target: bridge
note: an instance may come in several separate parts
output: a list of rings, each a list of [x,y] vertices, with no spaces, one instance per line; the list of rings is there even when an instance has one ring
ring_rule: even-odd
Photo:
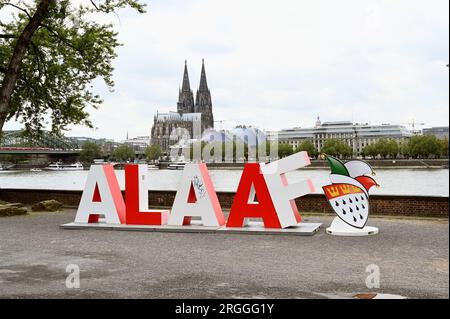
[[[31,136],[27,135],[22,131],[18,130],[16,131],[4,131],[0,137],[0,154],[13,155],[76,155],[80,153],[80,147],[76,141],[66,137],[58,136],[49,132],[45,131],[39,136]]]

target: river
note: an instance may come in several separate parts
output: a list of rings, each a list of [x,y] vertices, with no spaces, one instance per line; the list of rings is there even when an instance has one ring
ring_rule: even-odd
[[[372,189],[370,194],[409,195],[449,196],[449,169],[398,169],[378,169],[374,177],[381,187]],[[39,172],[21,171],[0,171],[0,188],[33,189],[82,190],[89,171],[43,171]],[[176,190],[183,171],[169,170],[149,170],[149,190]],[[217,191],[236,191],[242,170],[211,169],[210,173],[213,183]],[[295,182],[303,180],[309,176],[316,188],[316,193],[322,193],[322,186],[329,184],[329,169],[305,169],[287,173],[288,182]],[[120,186],[124,189],[124,170],[116,170]]]

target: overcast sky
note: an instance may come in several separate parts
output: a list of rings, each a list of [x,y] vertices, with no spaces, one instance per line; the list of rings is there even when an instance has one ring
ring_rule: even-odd
[[[388,123],[426,122],[426,126],[449,125],[449,71],[447,67],[449,52],[449,0],[340,0],[271,0],[154,0],[149,2],[147,14],[140,15],[129,10],[119,12],[120,19],[110,16],[120,34],[120,40],[125,45],[118,50],[119,56],[115,62],[115,92],[109,93],[101,84],[95,84],[105,101],[101,109],[90,111],[97,130],[74,126],[67,135],[105,137],[119,140],[124,139],[128,130],[130,136],[149,135],[156,111],[164,112],[175,110],[184,63],[187,58],[192,90],[196,91],[200,80],[201,59],[205,58],[207,77],[212,96],[215,120],[223,120],[222,128],[230,128],[240,124],[254,125],[267,130],[275,130],[297,126],[309,127],[314,125],[315,118],[319,113],[322,121],[351,120],[355,122]],[[9,122],[5,129],[17,128],[19,124]]]

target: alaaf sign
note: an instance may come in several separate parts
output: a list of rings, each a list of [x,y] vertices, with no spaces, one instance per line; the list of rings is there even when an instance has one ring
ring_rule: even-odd
[[[260,163],[247,163],[244,167],[235,197],[227,220],[220,204],[206,165],[202,163],[186,163],[171,210],[148,210],[148,178],[146,165],[130,164],[125,166],[125,200],[124,200],[112,165],[92,165],[89,173],[74,223],[62,225],[66,228],[80,228],[84,227],[130,229],[143,229],[163,231],[246,231],[279,230],[294,229],[299,233],[314,233],[321,225],[301,223],[302,219],[294,199],[315,191],[311,179],[289,184],[285,173],[310,165],[310,160],[306,152],[300,152],[293,155],[265,165]],[[261,223],[251,223],[248,219],[259,219]]]
[[[294,183],[289,183],[285,173],[310,165],[310,160],[307,152],[300,152],[290,156],[268,164],[254,163],[246,163],[227,220],[220,204],[206,165],[202,163],[192,163],[185,166],[171,210],[149,210],[148,205],[148,178],[146,165],[129,164],[125,166],[125,200],[124,200],[112,165],[93,165],[89,173],[74,223],[62,225],[63,228],[109,228],[123,230],[134,230],[192,232],[230,232],[285,233],[297,235],[312,235],[322,226],[317,223],[304,223],[296,205],[295,199],[315,191],[312,181],[308,179]],[[259,222],[249,221],[256,218]]]

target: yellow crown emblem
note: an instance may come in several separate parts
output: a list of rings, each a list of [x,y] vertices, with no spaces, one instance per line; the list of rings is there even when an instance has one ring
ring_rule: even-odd
[[[351,185],[343,184],[344,185],[340,185],[340,190],[341,188],[342,193],[346,194],[350,194],[352,192],[351,187]]]
[[[338,187],[336,186],[332,186],[328,188],[327,187],[327,191],[329,195],[329,196],[333,198],[339,196],[340,193]]]

